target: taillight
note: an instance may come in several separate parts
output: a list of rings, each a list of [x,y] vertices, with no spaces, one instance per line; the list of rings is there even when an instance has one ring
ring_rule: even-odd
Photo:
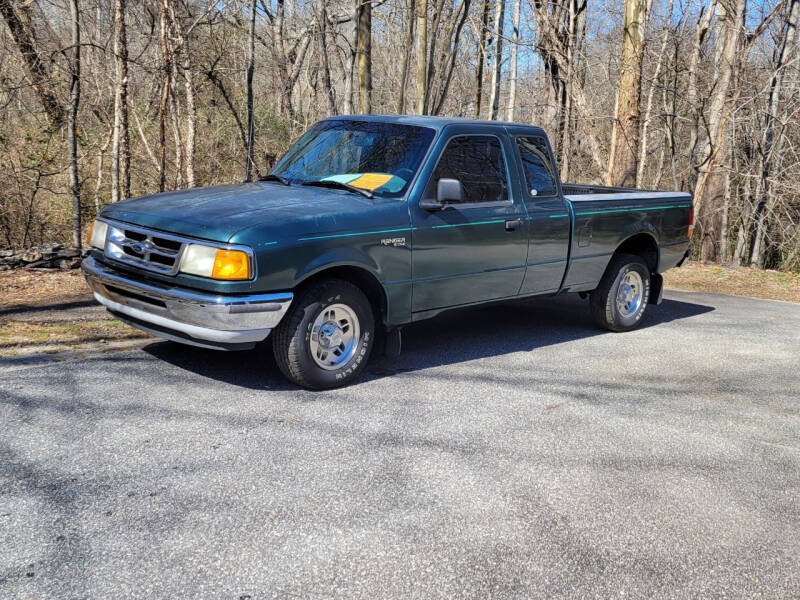
[[[689,216],[687,232],[687,238],[691,238],[693,232],[694,226],[694,218],[695,214],[694,205],[692,205],[690,209]]]

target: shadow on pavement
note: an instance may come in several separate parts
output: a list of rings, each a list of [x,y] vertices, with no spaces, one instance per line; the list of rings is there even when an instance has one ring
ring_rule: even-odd
[[[13,305],[0,309],[0,317],[8,316],[27,313],[51,311],[61,311],[79,308],[95,307],[99,304],[92,298],[80,300],[51,304],[31,304],[33,305],[21,304]]]
[[[412,371],[488,357],[533,350],[557,344],[600,335],[619,335],[598,328],[592,321],[587,300],[581,300],[575,293],[552,298],[539,298],[453,311],[403,328],[403,353],[396,360],[373,355],[362,381]],[[252,389],[298,389],[285,380],[275,364],[269,343],[265,343],[253,350],[242,352],[223,352],[198,348],[170,342],[159,342],[145,346],[144,351],[157,358],[181,368],[215,380]],[[694,303],[665,299],[661,305],[650,307],[639,329],[645,329],[676,320],[689,318],[712,311],[713,307]]]

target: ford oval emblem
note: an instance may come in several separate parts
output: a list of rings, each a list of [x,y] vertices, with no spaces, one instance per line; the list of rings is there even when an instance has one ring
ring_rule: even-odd
[[[130,248],[136,253],[140,254],[144,254],[146,249],[144,245],[140,243],[133,243],[135,244],[131,244]]]

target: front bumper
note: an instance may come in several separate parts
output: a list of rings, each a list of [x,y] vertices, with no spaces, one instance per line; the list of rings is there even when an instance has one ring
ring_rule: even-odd
[[[96,299],[118,318],[141,330],[163,338],[203,347],[229,350],[250,348],[267,337],[272,329],[278,324],[290,306],[293,296],[291,292],[245,295],[214,295],[161,284],[136,280],[99,262],[90,256],[83,260],[81,268]]]

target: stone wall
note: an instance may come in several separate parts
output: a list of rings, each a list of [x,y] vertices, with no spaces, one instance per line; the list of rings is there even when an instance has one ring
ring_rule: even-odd
[[[64,247],[60,244],[45,244],[22,250],[0,250],[0,271],[21,268],[46,269],[72,269],[77,268],[88,251],[75,248]]]

